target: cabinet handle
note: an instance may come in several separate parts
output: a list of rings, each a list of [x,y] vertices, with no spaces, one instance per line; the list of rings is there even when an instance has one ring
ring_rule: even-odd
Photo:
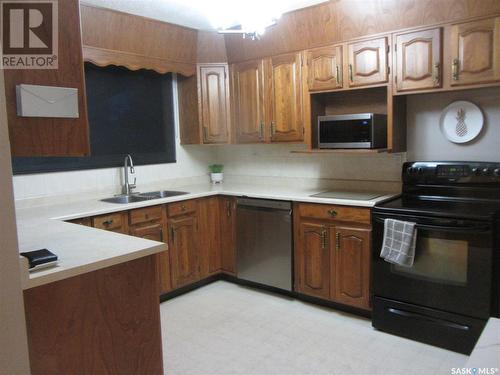
[[[161,242],[164,242],[163,229],[164,228],[160,228],[160,236]]]
[[[340,249],[340,234],[338,231],[336,234],[336,250],[339,251]]]
[[[260,123],[259,134],[259,138],[261,141],[264,137],[264,122],[261,121]]]
[[[186,206],[185,205],[181,205],[181,210],[184,211],[186,210]]]
[[[227,201],[226,203],[227,217],[231,217],[232,213],[231,210],[232,212],[231,207],[231,202]]]
[[[336,83],[339,84],[340,84],[340,80],[339,67],[340,66],[336,65]]]
[[[352,64],[349,64],[349,76],[350,82],[353,82],[353,69]]]
[[[440,73],[439,69],[440,67],[440,63],[438,62],[439,63],[435,63],[433,67],[433,72],[432,77],[435,85],[438,85],[440,81]]]
[[[459,74],[458,70],[459,64],[459,60],[456,58],[454,58],[452,64],[452,79],[456,81],[459,79]]]
[[[106,226],[108,226],[112,224],[113,224],[114,220],[113,219],[109,219],[109,220],[102,221],[104,222],[102,224]]]
[[[208,140],[208,128],[205,126],[203,126],[203,140],[206,141]]]
[[[271,139],[275,134],[275,126],[274,122],[272,122],[270,123],[270,127]]]
[[[329,209],[331,210],[328,210],[328,214],[332,217],[336,217],[338,213],[334,210],[333,209]]]
[[[175,232],[173,227],[170,227],[171,241],[174,242],[174,238]]]
[[[321,233],[321,248],[324,249],[326,248],[326,230],[323,230]]]

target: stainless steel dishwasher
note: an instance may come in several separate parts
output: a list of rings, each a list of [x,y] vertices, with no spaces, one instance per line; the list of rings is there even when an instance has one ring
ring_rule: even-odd
[[[250,281],[286,290],[292,291],[292,207],[291,202],[244,198],[238,198],[237,203],[237,275],[239,279]]]

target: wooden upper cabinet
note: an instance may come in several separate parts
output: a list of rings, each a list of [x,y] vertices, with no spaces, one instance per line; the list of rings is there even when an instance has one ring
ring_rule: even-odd
[[[298,292],[317,297],[328,299],[330,298],[330,260],[329,237],[327,225],[305,222],[300,222],[299,227],[299,242],[296,248],[295,258],[296,266],[296,288]]]
[[[177,288],[194,282],[198,280],[199,270],[197,231],[197,222],[196,215],[192,214],[191,215],[179,217],[180,218],[169,219],[169,233],[170,253],[171,275],[173,288]]]
[[[303,141],[304,137],[304,132],[302,111],[301,58],[300,52],[272,57],[267,59],[266,90],[269,94],[270,141],[275,142],[296,142]]]
[[[202,136],[202,143],[227,143],[229,139],[230,107],[229,102],[229,92],[228,69],[227,64],[199,64],[198,69],[199,113]]]
[[[472,22],[456,24],[451,27],[450,53],[451,65],[451,86],[494,82],[500,80],[500,17],[494,18]]]
[[[265,129],[264,96],[264,65],[263,60],[257,60],[255,61],[247,62],[233,65],[232,67],[234,116],[236,139],[236,143],[257,143],[265,140]]]
[[[348,77],[349,87],[353,87],[377,84],[382,84],[388,82],[388,67],[387,63],[388,47],[388,41],[386,37],[361,41],[348,44]]]
[[[441,87],[442,83],[441,77],[442,63],[441,28],[432,29],[395,35],[395,58],[396,72],[395,77],[397,90],[402,91],[426,89]]]
[[[308,83],[308,87],[310,91],[335,89],[342,88],[342,67],[343,63],[342,50],[342,46],[330,46],[306,51],[306,58],[308,71],[308,75],[307,79]]]
[[[335,254],[332,258],[332,269],[334,277],[332,280],[332,293],[331,298],[337,302],[361,308],[368,309],[370,304],[370,263],[371,259],[370,248],[370,237],[371,231],[367,229],[338,226],[330,228],[331,236],[335,238],[334,243]]]

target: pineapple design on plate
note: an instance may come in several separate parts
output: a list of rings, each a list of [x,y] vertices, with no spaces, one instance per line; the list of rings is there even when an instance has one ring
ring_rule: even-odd
[[[450,104],[442,111],[440,119],[440,129],[445,138],[451,142],[461,144],[469,142],[475,139],[481,133],[484,123],[484,118],[481,109],[476,105],[468,101],[455,101]]]
[[[464,109],[460,108],[457,112],[457,118],[456,116],[457,121],[456,130],[456,134],[460,137],[464,137],[467,133],[468,132],[466,122],[465,124],[466,113]]]

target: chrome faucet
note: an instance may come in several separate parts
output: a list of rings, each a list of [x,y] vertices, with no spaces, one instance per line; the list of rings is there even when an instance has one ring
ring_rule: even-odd
[[[136,187],[136,177],[134,177],[134,183],[132,184],[129,183],[129,173],[128,169],[130,168],[130,174],[135,174],[135,171],[132,158],[130,154],[129,154],[125,157],[124,162],[124,184],[122,189],[122,193],[129,196]]]

